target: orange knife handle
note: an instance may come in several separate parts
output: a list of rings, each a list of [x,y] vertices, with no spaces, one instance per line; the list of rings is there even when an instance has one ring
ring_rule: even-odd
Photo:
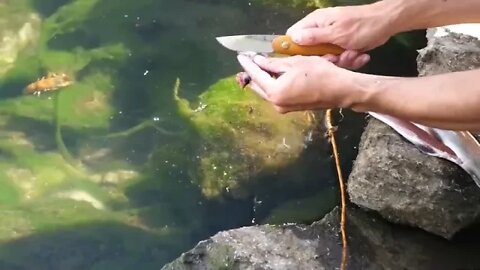
[[[294,43],[290,37],[285,35],[277,37],[272,41],[272,45],[274,52],[278,54],[293,55],[301,55],[308,56],[315,55],[322,56],[328,54],[339,55],[345,51],[343,48],[333,44],[328,43],[310,46],[304,46]]]

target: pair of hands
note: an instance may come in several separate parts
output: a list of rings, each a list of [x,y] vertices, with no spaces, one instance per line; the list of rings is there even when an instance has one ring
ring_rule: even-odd
[[[272,103],[278,112],[283,113],[302,110],[351,107],[357,96],[352,87],[352,81],[357,74],[348,70],[355,70],[367,64],[371,58],[364,52],[384,44],[392,34],[387,31],[388,27],[385,22],[384,15],[367,5],[360,6],[338,7],[319,9],[311,13],[288,29],[287,34],[297,43],[301,45],[313,45],[321,43],[332,43],[347,49],[341,56],[328,55],[322,56],[297,56],[282,58],[266,58],[261,56],[249,57],[245,55],[238,55],[238,60],[245,71],[251,78],[250,88]],[[271,74],[282,75],[274,79]]]

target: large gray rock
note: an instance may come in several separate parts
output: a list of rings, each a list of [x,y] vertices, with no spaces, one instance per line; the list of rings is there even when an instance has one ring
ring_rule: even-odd
[[[480,189],[467,174],[456,165],[444,160],[423,154],[389,127],[375,119],[371,119],[363,135],[360,143],[359,152],[348,181],[348,191],[352,202],[362,207],[378,211],[384,217],[393,222],[415,226],[446,238],[451,238],[456,232],[478,220],[480,213]],[[420,76],[424,76],[456,71],[468,70],[480,67],[480,41],[473,36],[447,31],[443,28],[427,30],[428,46],[419,51],[418,61],[418,69]],[[472,29],[480,30],[480,26],[476,25]]]
[[[309,226],[291,225],[276,226],[266,225],[247,227],[221,232],[206,240],[201,242],[191,250],[183,254],[176,260],[162,268],[162,270],[216,270],[220,269],[265,270],[304,270],[339,269],[341,257],[341,244],[339,232],[339,211],[335,209],[321,220]],[[388,223],[382,219],[356,208],[348,208],[347,227],[349,254],[348,269],[414,269],[418,270],[441,269],[478,269],[480,265],[480,257],[476,256],[470,257],[468,250],[480,246],[459,242],[454,245],[432,235],[417,229],[413,230]]]

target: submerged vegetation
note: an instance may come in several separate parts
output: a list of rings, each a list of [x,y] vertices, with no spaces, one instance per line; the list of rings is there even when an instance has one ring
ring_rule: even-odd
[[[276,113],[272,106],[250,91],[243,90],[238,86],[234,77],[228,77],[219,81],[200,95],[196,109],[191,108],[188,101],[178,96],[178,89],[175,93],[179,115],[184,116],[200,139],[194,146],[192,153],[196,158],[191,175],[201,186],[203,194],[210,198],[226,192],[231,192],[237,197],[244,197],[249,194],[241,191],[245,181],[258,181],[259,177],[268,173],[272,174],[296,161],[309,142],[307,137],[315,131],[315,122],[308,121],[304,114],[299,112],[282,115]],[[187,141],[191,140],[192,134],[189,133]]]
[[[0,0],[0,33],[4,38],[0,43],[0,208],[0,266],[9,269],[28,269],[35,265],[36,269],[157,269],[199,240],[219,230],[260,222],[280,223],[295,220],[308,222],[320,217],[337,202],[336,191],[326,187],[335,181],[328,166],[331,160],[318,154],[328,147],[319,128],[322,118],[312,123],[303,113],[277,114],[270,105],[251,92],[240,89],[232,76],[239,68],[231,54],[216,43],[214,35],[259,30],[258,22],[249,18],[262,18],[271,7],[268,0],[262,1],[269,9],[248,11],[251,17],[245,16],[247,5],[234,0],[231,4],[198,3],[187,0],[173,1],[159,0],[126,1],[119,5],[117,0]],[[38,95],[24,95],[24,87],[51,72],[64,73],[74,82],[70,85]],[[288,1],[291,6],[306,5],[307,1]],[[227,22],[235,21],[235,25],[223,25]],[[282,12],[278,18],[288,18]]]

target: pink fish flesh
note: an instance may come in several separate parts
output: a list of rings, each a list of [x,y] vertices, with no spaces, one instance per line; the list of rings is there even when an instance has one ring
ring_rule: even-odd
[[[470,132],[464,131],[456,131],[432,128],[390,116],[373,112],[368,112],[371,116],[388,125],[404,138],[415,146],[423,153],[432,156],[445,159],[458,165],[471,176],[475,183],[480,187],[480,144]],[[236,75],[237,82],[243,89],[250,83],[251,79],[246,72],[241,72]]]

